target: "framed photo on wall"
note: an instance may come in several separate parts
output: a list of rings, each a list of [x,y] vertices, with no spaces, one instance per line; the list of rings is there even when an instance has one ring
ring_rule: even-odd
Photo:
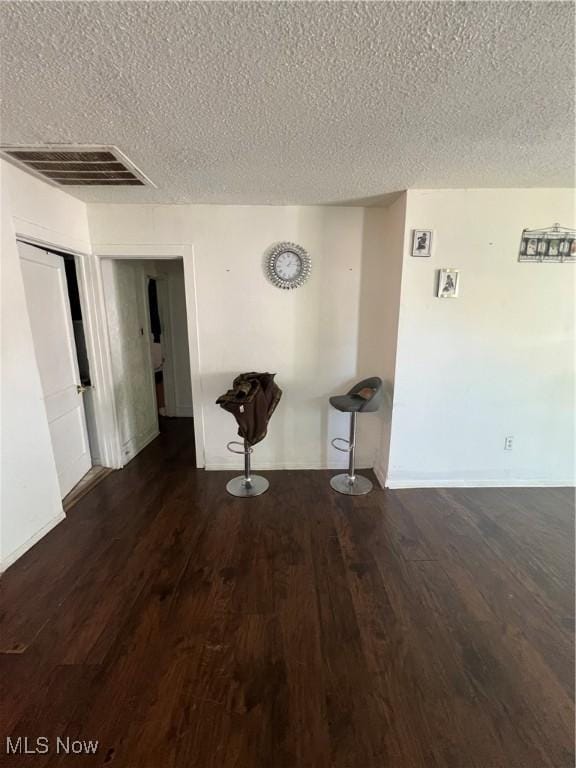
[[[442,298],[457,298],[459,289],[459,270],[450,268],[440,269],[439,272],[437,292],[437,297]]]
[[[431,257],[432,235],[432,231],[428,230],[413,230],[412,249],[412,257]]]

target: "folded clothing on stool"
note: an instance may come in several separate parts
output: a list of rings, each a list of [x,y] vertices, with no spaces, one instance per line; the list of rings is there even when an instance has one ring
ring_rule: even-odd
[[[261,441],[266,436],[268,423],[283,393],[274,381],[275,374],[251,372],[241,374],[234,379],[232,388],[218,398],[216,404],[234,415],[238,424],[238,435],[247,441],[251,446]]]

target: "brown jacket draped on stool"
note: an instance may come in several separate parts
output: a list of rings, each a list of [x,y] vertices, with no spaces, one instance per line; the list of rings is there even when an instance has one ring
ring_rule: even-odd
[[[281,391],[274,381],[275,374],[250,372],[241,374],[234,379],[232,388],[218,398],[216,403],[235,416],[239,427],[238,435],[244,439],[252,446],[259,442],[266,436],[268,423],[282,395]]]

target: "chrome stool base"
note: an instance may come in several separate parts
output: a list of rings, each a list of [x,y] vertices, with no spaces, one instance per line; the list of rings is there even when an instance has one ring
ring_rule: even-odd
[[[347,495],[356,496],[368,494],[373,488],[372,482],[367,478],[361,475],[357,475],[355,471],[356,424],[356,412],[350,412],[350,428],[349,439],[339,438],[334,438],[331,442],[332,446],[337,450],[349,453],[349,461],[348,472],[331,477],[330,484],[332,489],[342,494]],[[344,447],[340,447],[339,443],[344,443]]]
[[[331,478],[330,483],[331,487],[336,491],[342,494],[355,496],[368,494],[372,490],[373,486],[372,482],[367,478],[361,475],[356,475],[352,481],[349,474],[340,474]]]
[[[232,495],[238,497],[252,497],[262,495],[269,487],[269,481],[264,477],[256,475],[252,475],[248,478],[241,476],[235,477],[227,483],[226,488],[227,492]]]
[[[264,477],[257,475],[252,475],[251,470],[251,455],[253,449],[245,439],[244,442],[232,441],[227,444],[227,449],[233,453],[244,455],[244,475],[236,477],[229,481],[226,486],[227,492],[233,496],[246,498],[258,496],[264,493],[269,487],[269,481]],[[241,446],[242,450],[238,450],[231,446]]]

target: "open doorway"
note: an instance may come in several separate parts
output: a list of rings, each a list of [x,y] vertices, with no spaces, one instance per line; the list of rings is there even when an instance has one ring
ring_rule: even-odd
[[[186,299],[183,264],[181,259],[101,258],[102,283],[108,332],[116,416],[122,464],[126,464],[163,431],[168,428],[168,419],[188,419],[187,427],[193,435],[194,427]]]

